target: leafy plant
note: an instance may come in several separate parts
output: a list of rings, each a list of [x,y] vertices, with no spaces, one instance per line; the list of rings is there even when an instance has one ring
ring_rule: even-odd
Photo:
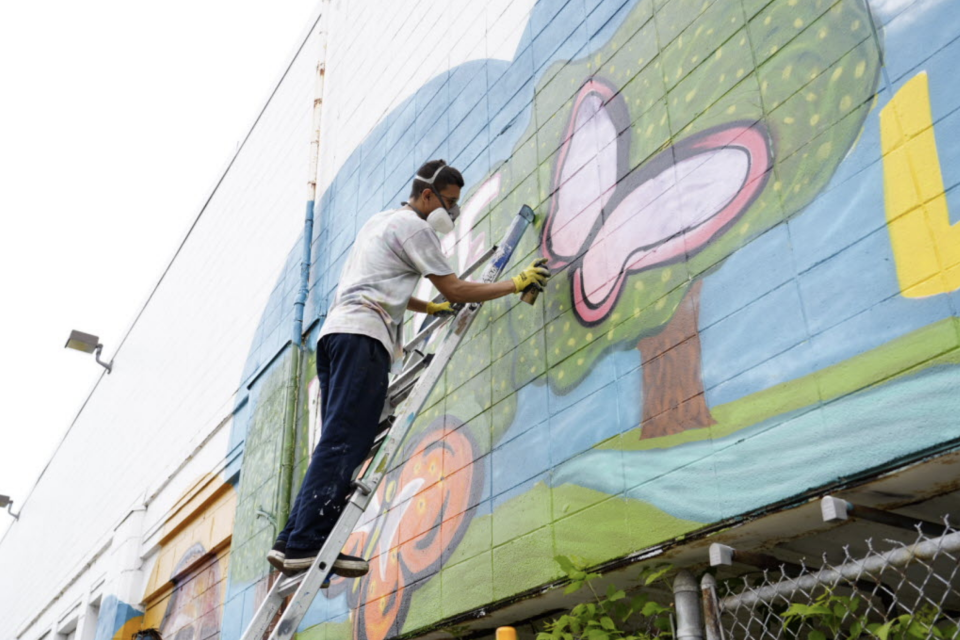
[[[571,582],[565,589],[565,594],[571,594],[584,588],[588,589],[592,597],[591,601],[577,604],[567,613],[546,623],[545,630],[538,634],[537,640],[649,640],[672,637],[670,618],[670,608],[653,601],[645,592],[628,599],[625,592],[610,584],[603,596],[598,594],[592,583],[601,574],[589,572],[584,561],[576,557],[558,556],[554,559]],[[671,566],[660,566],[641,571],[640,580],[643,586],[651,586],[670,572]]]
[[[960,634],[960,629],[955,622],[947,620],[937,625],[941,613],[938,608],[928,604],[922,607],[914,614],[903,614],[884,623],[872,623],[867,625],[867,630],[874,636],[880,640],[923,640],[933,638],[945,640],[956,640]]]
[[[860,637],[866,625],[865,615],[857,617],[856,613],[861,603],[860,598],[835,595],[830,589],[827,589],[809,605],[794,603],[781,615],[787,628],[799,620],[811,627],[806,640],[819,640],[848,638],[852,640]],[[852,620],[847,633],[843,633],[842,628],[844,622],[849,616]]]
[[[868,622],[867,610],[859,614],[861,598],[835,595],[831,589],[826,589],[809,605],[794,603],[782,614],[785,627],[797,626],[802,623],[809,627],[806,640],[855,640],[867,634],[881,640],[957,640],[960,634],[957,624],[948,619],[938,624],[941,614],[939,609],[931,605],[925,605],[912,614],[903,614],[885,622]]]

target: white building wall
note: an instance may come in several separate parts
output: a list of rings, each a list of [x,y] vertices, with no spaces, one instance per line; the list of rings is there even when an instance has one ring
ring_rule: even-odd
[[[175,488],[190,483],[194,474],[216,471],[227,455],[229,426],[207,446],[206,469],[180,468],[189,455],[234,412],[251,344],[259,344],[265,363],[289,336],[293,324],[285,314],[257,333],[263,307],[277,283],[283,280],[288,251],[302,232],[308,175],[314,80],[319,44],[314,26],[205,206],[182,246],[117,351],[112,374],[104,374],[22,508],[21,514],[0,545],[0,638],[37,638],[53,625],[63,606],[80,599],[106,571],[109,591],[136,605],[142,595],[143,576],[131,572],[141,559],[143,503],[176,473],[171,485],[155,499],[166,506],[176,501]],[[103,555],[90,567],[77,566],[99,546],[112,539]],[[61,595],[61,584],[75,577],[76,582]],[[142,515],[132,520],[127,515],[132,511]]]

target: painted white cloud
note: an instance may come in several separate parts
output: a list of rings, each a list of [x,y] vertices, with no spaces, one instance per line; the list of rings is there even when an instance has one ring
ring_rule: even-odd
[[[929,11],[944,3],[946,0],[870,0],[871,8],[880,23],[889,23],[887,27],[889,33],[893,33],[912,25]]]

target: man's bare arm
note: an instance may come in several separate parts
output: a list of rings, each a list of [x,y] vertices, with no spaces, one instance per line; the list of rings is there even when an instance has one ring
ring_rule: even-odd
[[[427,313],[427,302],[423,300],[419,299],[415,297],[411,297],[407,305],[406,309],[413,312],[418,313]]]
[[[453,274],[442,276],[429,275],[428,277],[436,288],[449,302],[454,303],[482,302],[502,297],[516,292],[514,283],[510,279],[492,283],[479,283],[462,280]],[[408,304],[408,309],[412,308]]]

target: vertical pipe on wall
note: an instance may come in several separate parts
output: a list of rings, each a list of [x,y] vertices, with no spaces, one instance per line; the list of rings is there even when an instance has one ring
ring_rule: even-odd
[[[304,356],[303,333],[303,322],[305,306],[309,293],[309,281],[312,262],[312,246],[315,211],[319,196],[317,192],[323,97],[327,47],[329,2],[325,0],[321,6],[320,29],[320,51],[316,77],[308,174],[308,197],[303,236],[303,250],[300,273],[300,287],[294,303],[294,323],[292,341],[293,349],[281,450],[281,465],[277,504],[277,519],[278,529],[284,527],[289,516],[292,500],[293,471],[296,461],[296,447],[301,388],[307,376],[302,370],[307,360]]]
[[[681,570],[674,581],[673,586],[677,624],[676,635],[677,640],[703,640],[703,631],[702,616],[700,608],[700,591],[692,573],[687,570]]]
[[[295,303],[294,331],[293,340],[295,345],[302,348],[303,321],[305,305],[309,292],[309,280],[312,263],[312,247],[315,211],[320,195],[317,191],[319,182],[319,161],[323,97],[325,81],[328,2],[324,2],[321,8],[320,30],[321,48],[315,82],[310,158],[308,173],[308,197],[303,236],[303,256],[301,264],[300,288]]]
[[[701,581],[702,606],[704,617],[704,621],[706,640],[723,640],[723,631],[720,622],[720,613],[719,604],[716,592],[716,582],[715,577],[709,574],[705,574]]]

